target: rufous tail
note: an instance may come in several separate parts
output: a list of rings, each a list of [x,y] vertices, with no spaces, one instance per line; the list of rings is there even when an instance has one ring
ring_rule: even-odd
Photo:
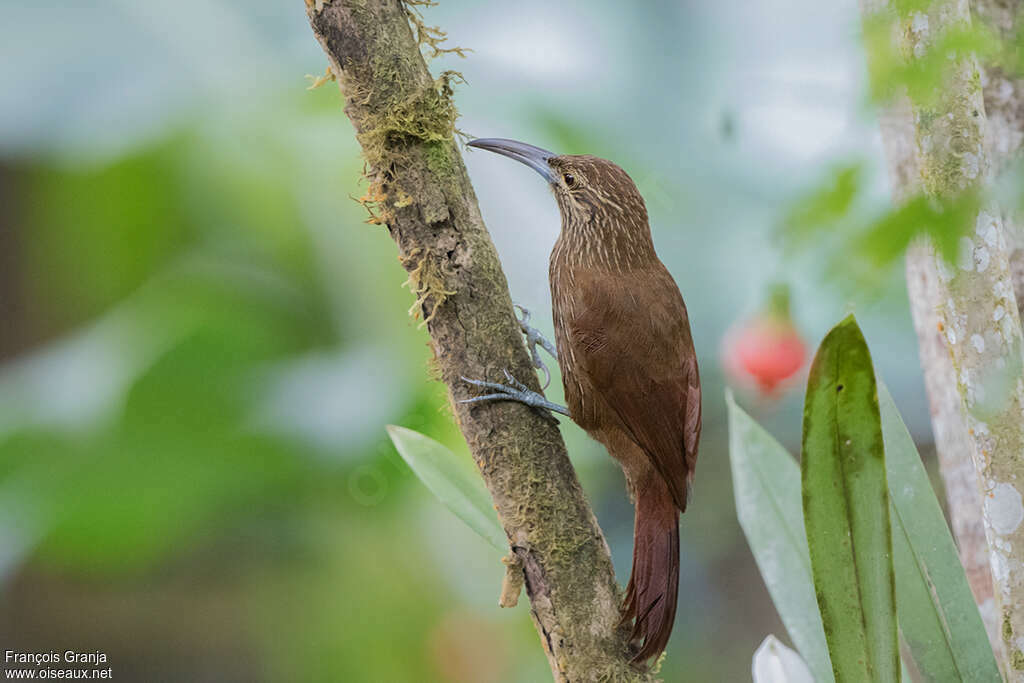
[[[676,612],[679,574],[679,512],[667,487],[659,477],[646,490],[637,492],[636,503],[632,574],[628,583],[623,611],[623,621],[634,620],[631,642],[640,643],[639,649],[632,659],[632,663],[641,665],[648,659],[659,656],[666,648],[672,630]]]

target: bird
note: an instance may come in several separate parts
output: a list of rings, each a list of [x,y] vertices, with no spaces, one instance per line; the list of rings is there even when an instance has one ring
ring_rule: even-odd
[[[635,510],[632,568],[622,607],[622,624],[632,623],[630,638],[631,662],[640,667],[666,650],[677,609],[680,546],[679,521],[691,494],[701,429],[701,392],[697,360],[685,303],[677,284],[655,252],[645,202],[630,176],[613,162],[592,155],[558,155],[527,143],[501,138],[482,138],[468,142],[469,146],[507,156],[535,170],[548,182],[561,214],[561,230],[550,255],[549,272],[556,356],[561,371],[567,407],[552,403],[504,371],[509,384],[462,378],[495,393],[464,399],[468,403],[513,399],[546,411],[564,413],[601,444],[622,467]],[[540,361],[534,346],[540,336],[527,323],[527,312],[520,320],[537,367]]]

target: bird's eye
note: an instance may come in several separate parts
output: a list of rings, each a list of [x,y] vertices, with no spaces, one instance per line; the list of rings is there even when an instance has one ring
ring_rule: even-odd
[[[563,178],[564,182],[567,187],[571,188],[575,186],[577,181],[574,175],[570,173],[564,173]]]

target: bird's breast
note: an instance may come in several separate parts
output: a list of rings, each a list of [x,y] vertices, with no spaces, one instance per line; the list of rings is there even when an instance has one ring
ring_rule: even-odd
[[[560,239],[553,249],[550,262],[549,278],[552,300],[552,314],[559,365],[561,372],[566,403],[571,416],[576,423],[585,429],[591,420],[594,404],[593,399],[588,401],[589,385],[578,361],[578,351],[575,347],[571,333],[573,322],[577,317],[580,310],[580,300],[576,267],[567,256],[564,242]]]

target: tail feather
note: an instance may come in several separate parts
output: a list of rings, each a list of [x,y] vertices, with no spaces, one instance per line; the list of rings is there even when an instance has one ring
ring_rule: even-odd
[[[679,572],[679,511],[666,487],[654,487],[637,496],[632,573],[627,587],[623,613],[623,621],[634,620],[631,641],[642,643],[631,661],[635,664],[640,664],[653,657],[657,657],[665,650],[673,627],[677,603]]]

